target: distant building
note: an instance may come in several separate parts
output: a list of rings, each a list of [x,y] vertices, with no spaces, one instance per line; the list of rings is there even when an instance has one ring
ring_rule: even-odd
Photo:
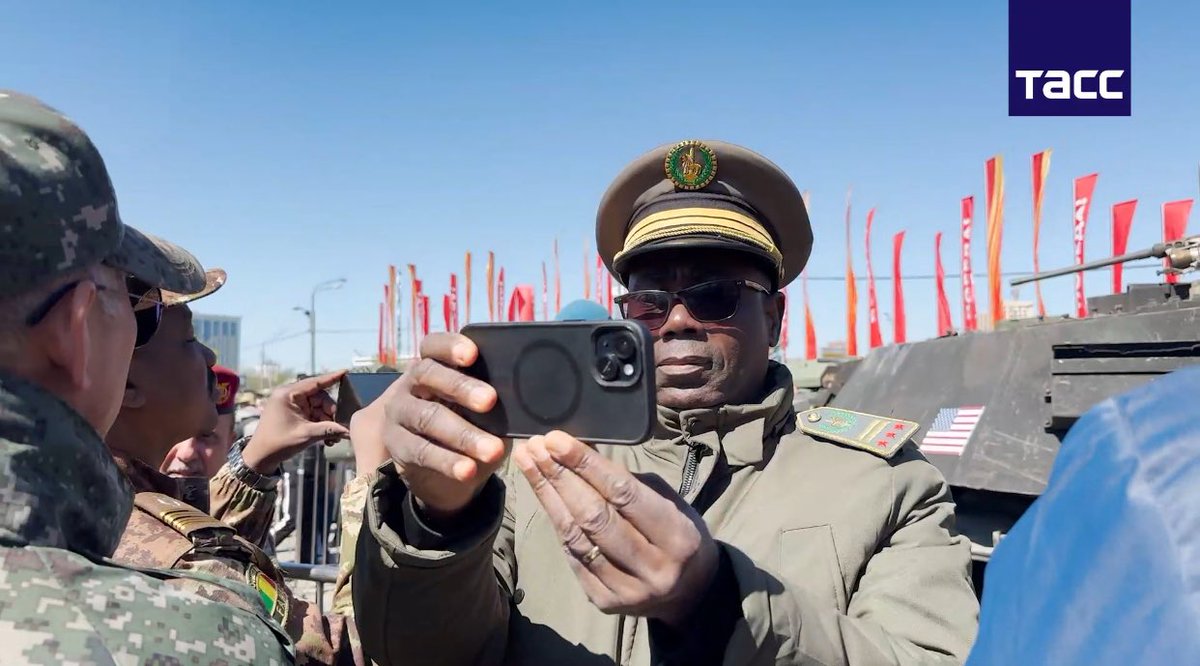
[[[196,313],[193,316],[193,327],[198,340],[212,349],[216,354],[218,364],[238,371],[240,367],[240,316],[208,315]]]
[[[843,358],[847,357],[847,343],[844,341],[833,341],[821,348],[819,354],[819,358]]]
[[[1012,300],[1007,300],[1002,304],[1004,305],[1005,319],[1012,320],[1025,319],[1034,317],[1034,304],[1032,301]]]

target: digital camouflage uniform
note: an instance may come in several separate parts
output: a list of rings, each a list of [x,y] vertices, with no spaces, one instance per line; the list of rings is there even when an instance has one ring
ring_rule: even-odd
[[[135,565],[201,572],[212,576],[244,583],[255,588],[260,598],[249,601],[229,594],[223,585],[187,579],[176,581],[182,588],[250,611],[265,612],[285,628],[295,642],[297,664],[365,664],[352,618],[336,614],[324,615],[317,605],[296,597],[287,585],[281,572],[270,557],[228,525],[179,500],[176,480],[140,462],[125,457],[118,452],[114,454],[133,486],[135,493],[135,508],[114,555],[115,560]]]
[[[292,664],[290,638],[263,615],[186,592],[173,584],[181,578],[205,576],[176,571],[137,570],[108,560],[131,513],[132,492],[96,430],[58,396],[0,369],[0,664],[47,664],[180,663],[217,666],[237,663]],[[29,96],[0,90],[0,307],[10,306],[9,300],[101,262],[120,268],[157,287],[188,294],[204,286],[203,268],[190,253],[122,224],[104,162],[86,135],[66,117]],[[244,584],[212,580],[233,594],[251,602],[254,592]]]

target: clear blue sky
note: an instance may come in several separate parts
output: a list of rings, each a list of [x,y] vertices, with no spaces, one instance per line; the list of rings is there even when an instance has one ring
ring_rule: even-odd
[[[1071,263],[1071,179],[1100,172],[1087,243],[1088,259],[1108,254],[1111,204],[1139,197],[1130,250],[1160,240],[1160,203],[1197,195],[1200,48],[1194,44],[1200,9],[1195,3],[1142,0],[1134,3],[1132,118],[1010,118],[1006,116],[1007,8],[1006,2],[686,3],[449,3],[412,9],[393,3],[297,10],[301,3],[91,3],[46,1],[10,7],[0,28],[5,85],[40,96],[82,123],[107,157],[125,221],[183,244],[209,265],[227,268],[231,280],[221,292],[195,305],[198,312],[243,316],[243,367],[258,361],[261,341],[306,329],[306,320],[291,308],[307,303],[313,283],[347,277],[345,289],[318,296],[319,328],[343,331],[319,336],[319,366],[345,367],[353,354],[374,352],[377,309],[388,264],[414,263],[437,301],[469,249],[476,256],[473,318],[486,316],[482,259],[491,248],[513,283],[536,283],[556,235],[562,249],[564,302],[582,295],[581,254],[592,243],[595,205],[610,180],[631,158],[658,144],[689,138],[721,138],[759,150],[782,166],[811,197],[816,246],[809,270],[816,277],[842,274],[843,198],[853,184],[856,271],[863,276],[862,229],[868,207],[878,207],[872,250],[877,274],[889,275],[891,234],[906,228],[905,272],[932,274],[933,233],[942,229],[947,272],[954,273],[959,198],[974,193],[982,238],[985,159],[998,153],[1005,157],[1007,193],[1002,261],[1009,272],[1031,268],[1030,155],[1046,147],[1054,150],[1044,209],[1042,266]],[[844,337],[844,286],[816,280],[810,289],[821,344]],[[910,339],[935,332],[932,280],[906,283]],[[304,336],[265,345],[266,356],[299,369],[307,367],[308,341]],[[1050,311],[1068,312],[1074,283],[1069,277],[1044,284]],[[860,285],[859,341],[866,345],[866,290]],[[1111,279],[1106,271],[1087,279],[1089,293],[1102,293]],[[794,354],[802,350],[798,307],[791,318]],[[956,279],[947,283],[956,325],[961,323]],[[878,282],[882,312],[891,311],[891,283]],[[973,254],[978,272],[987,264],[981,241]],[[985,278],[979,277],[979,296],[986,309]],[[1126,273],[1149,280],[1152,270]]]

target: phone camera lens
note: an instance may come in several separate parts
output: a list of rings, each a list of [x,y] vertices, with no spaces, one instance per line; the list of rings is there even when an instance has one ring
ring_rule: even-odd
[[[622,368],[622,364],[618,358],[612,354],[607,354],[598,361],[598,369],[602,378],[606,381],[616,381],[620,375]]]
[[[626,361],[631,360],[634,356],[636,348],[634,341],[629,337],[625,335],[620,335],[615,338],[615,350],[618,357],[622,360]]]

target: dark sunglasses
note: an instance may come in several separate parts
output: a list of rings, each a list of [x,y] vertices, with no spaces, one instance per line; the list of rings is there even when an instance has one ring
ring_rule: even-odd
[[[149,342],[159,327],[164,306],[159,288],[151,286],[138,278],[131,275],[126,277],[126,283],[129,299],[134,312],[137,329],[135,348],[143,346]],[[26,320],[26,326],[31,327],[38,325],[62,299],[84,281],[78,280],[63,285],[48,296],[46,300],[33,310]],[[113,291],[110,287],[95,282],[98,291]]]
[[[723,279],[698,284],[678,291],[650,290],[633,291],[614,298],[624,318],[639,321],[652,330],[659,328],[665,323],[675,302],[682,302],[693,318],[702,323],[715,323],[733,317],[737,312],[743,292],[746,288],[766,294],[771,293],[767,288],[753,281],[736,279]]]

